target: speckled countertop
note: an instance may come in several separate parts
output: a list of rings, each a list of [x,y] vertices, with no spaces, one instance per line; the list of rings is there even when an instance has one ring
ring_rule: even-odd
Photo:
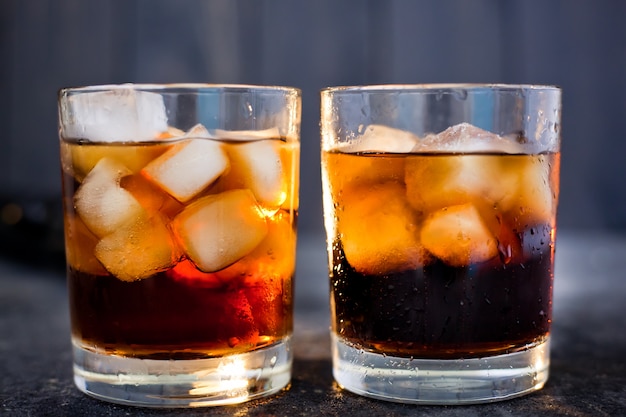
[[[156,410],[121,406],[98,401],[79,392],[73,385],[65,282],[61,271],[47,271],[0,259],[0,416],[163,416],[167,415],[264,416],[343,416],[356,413],[360,416],[574,416],[626,416],[626,236],[598,234],[562,233],[558,241],[555,289],[551,376],[544,390],[525,397],[494,404],[466,406],[414,406],[383,402],[360,397],[341,390],[333,382],[329,349],[327,288],[323,239],[302,239],[299,248],[294,345],[295,358],[292,383],[288,389],[273,397],[234,406],[205,409]]]

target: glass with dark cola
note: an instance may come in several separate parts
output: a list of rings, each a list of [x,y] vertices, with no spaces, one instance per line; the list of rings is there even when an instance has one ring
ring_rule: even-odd
[[[328,88],[321,93],[322,174],[330,275],[333,373],[340,386],[362,395],[397,402],[441,404],[484,403],[519,396],[541,388],[548,378],[560,154],[560,89],[548,86],[510,85],[407,85]]]

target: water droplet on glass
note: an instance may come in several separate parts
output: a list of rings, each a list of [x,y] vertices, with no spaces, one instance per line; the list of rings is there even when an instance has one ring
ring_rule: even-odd
[[[502,263],[506,265],[507,264],[511,261],[512,257],[512,249],[510,245],[505,245],[500,242],[498,245],[498,249],[500,257]]]
[[[246,119],[252,116],[254,112],[252,104],[249,102],[247,102],[243,104],[242,109],[242,114]]]

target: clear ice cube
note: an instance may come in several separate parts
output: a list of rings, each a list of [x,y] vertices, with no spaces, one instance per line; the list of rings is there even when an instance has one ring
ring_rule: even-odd
[[[201,124],[196,124],[185,133],[182,136],[182,137],[202,139],[212,139],[215,137],[214,136],[210,134],[206,128],[206,127]]]
[[[232,264],[242,258],[256,248],[266,236],[268,231],[266,220],[256,200],[250,190],[238,189],[200,198],[189,205],[174,219],[172,226],[187,257],[193,261],[199,269],[205,272],[212,272],[220,270]]]
[[[113,232],[134,218],[142,215],[144,209],[131,193],[121,187],[120,182],[123,177],[133,173],[123,165],[107,158],[102,158],[85,178],[75,194],[74,203],[77,212],[90,231],[100,238]]]
[[[378,155],[374,156],[370,155],[366,156],[360,155],[333,155],[324,158],[324,169],[329,179],[329,183],[336,193],[350,193],[351,189],[393,181],[404,182],[405,172],[405,158],[394,158]]]
[[[209,139],[190,139],[176,143],[167,151],[144,167],[140,173],[158,185],[179,201],[187,202],[211,184],[229,168],[229,160],[220,143]]]
[[[508,180],[509,176],[506,161],[498,157],[477,154],[479,155],[449,155],[437,157],[419,155],[407,160],[405,170],[405,181],[407,189],[407,198],[412,207],[421,213],[428,213],[444,207],[468,203],[472,202],[476,204],[495,204],[511,192]]]
[[[161,95],[152,92],[138,91],[129,87],[101,92],[88,92],[71,96],[67,102],[68,109],[62,112],[67,118],[62,121],[63,130],[61,134],[66,138],[84,139],[99,142],[129,142],[151,140],[168,129],[166,111]]]
[[[516,230],[522,230],[532,225],[545,224],[551,224],[557,196],[552,190],[551,173],[552,168],[548,155],[534,155],[508,164],[507,176],[502,176],[502,185],[509,190],[498,202],[498,206],[515,226]]]
[[[524,153],[521,145],[513,140],[504,138],[494,133],[479,128],[468,123],[462,123],[451,127],[435,135],[429,135],[420,140],[413,149],[413,152],[420,153],[504,153],[511,154]]]
[[[362,135],[342,146],[340,150],[346,153],[355,153],[359,152],[372,153],[380,152],[389,153],[410,153],[419,142],[419,138],[414,134],[410,132],[382,125],[373,125],[368,126],[365,130]]]
[[[467,266],[472,263],[482,262],[495,257],[498,253],[498,243],[489,227],[481,217],[478,209],[470,204],[459,205],[447,207],[432,213],[425,218],[421,230],[421,241],[425,248],[432,254],[450,265],[457,267]]]
[[[347,261],[357,272],[368,275],[379,275],[418,268],[428,262],[428,256],[419,239],[419,219],[406,201],[404,187],[396,181],[368,186],[360,193],[352,193],[337,210],[337,230]]]

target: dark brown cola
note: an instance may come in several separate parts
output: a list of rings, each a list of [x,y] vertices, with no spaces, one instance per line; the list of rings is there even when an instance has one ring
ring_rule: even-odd
[[[330,278],[334,310],[333,331],[348,342],[364,349],[395,356],[429,358],[470,358],[518,351],[543,340],[550,331],[552,304],[552,252],[548,226],[524,234],[523,239],[528,249],[528,257],[520,262],[505,264],[500,258],[464,267],[452,267],[439,260],[422,268],[383,275],[362,275],[348,265],[339,247],[334,254],[338,267]]]

